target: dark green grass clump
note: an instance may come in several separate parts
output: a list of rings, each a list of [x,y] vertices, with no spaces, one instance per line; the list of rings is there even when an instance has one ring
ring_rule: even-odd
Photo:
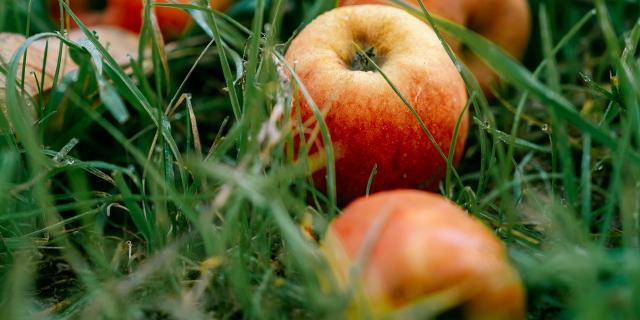
[[[0,114],[0,319],[43,318],[333,318],[343,312],[348,299],[330,288],[316,243],[302,232],[301,224],[310,222],[315,236],[322,235],[328,221],[338,212],[335,192],[317,192],[308,176],[306,156],[294,161],[290,148],[294,133],[290,128],[291,92],[297,79],[288,80],[282,56],[291,36],[314,17],[333,6],[330,0],[238,0],[227,14],[210,12],[198,0],[192,5],[173,5],[189,11],[198,23],[178,42],[162,50],[146,17],[140,48],[150,47],[147,61],[133,60],[131,69],[120,68],[86,27],[87,43],[65,43],[82,69],[74,76],[64,76],[53,88],[47,100],[36,101],[37,122],[26,121],[28,97],[22,95],[20,64],[27,44],[9,61],[0,61],[0,71],[8,76],[5,90],[7,115]],[[536,1],[530,3],[534,14],[534,33],[525,63],[516,62],[473,33],[413,9],[491,64],[504,81],[490,102],[483,97],[471,75],[460,65],[469,89],[472,124],[467,149],[458,169],[450,166],[439,191],[487,223],[504,241],[527,286],[530,319],[632,319],[640,317],[640,67],[637,50],[640,34],[636,1]],[[21,33],[31,40],[60,37],[41,1],[3,0],[0,4],[0,31]],[[62,127],[51,125],[62,116]]]

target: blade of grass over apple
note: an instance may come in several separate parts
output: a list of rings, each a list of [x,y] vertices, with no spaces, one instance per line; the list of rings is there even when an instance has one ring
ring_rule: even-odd
[[[362,279],[366,269],[369,264],[368,262],[372,255],[380,237],[387,224],[395,211],[393,209],[397,204],[397,200],[383,203],[375,214],[375,219],[372,221],[371,226],[365,234],[363,243],[356,255],[348,271],[348,283],[346,293],[346,299],[351,304],[358,304],[362,306],[363,311],[367,312],[366,303],[366,295],[361,293],[362,287]],[[368,313],[367,316],[373,316]]]
[[[20,143],[25,149],[29,157],[30,170],[32,175],[36,175],[47,166],[46,161],[41,152],[40,144],[29,120],[32,116],[27,113],[27,108],[24,101],[20,96],[18,86],[19,82],[16,77],[18,72],[18,66],[28,47],[36,41],[50,37],[57,37],[56,33],[42,33],[27,39],[18,49],[9,63],[7,71],[6,89],[7,109],[8,119],[11,126],[18,137],[20,137]],[[55,216],[57,213],[51,210],[51,199],[43,185],[37,184],[37,199],[45,216],[50,217]]]
[[[58,85],[58,83],[61,79],[60,74],[63,63],[62,63],[64,48],[64,42],[60,41],[57,52],[57,57],[55,70],[53,76],[53,80],[51,88],[56,88]],[[50,111],[56,106],[52,100],[48,100],[46,105],[44,109],[44,113],[41,116],[45,117],[48,113]],[[63,8],[61,4],[58,4],[60,17],[60,28],[59,33],[63,34],[64,30],[63,17]],[[45,53],[48,54],[48,52]]]
[[[453,164],[457,142],[461,125],[464,118],[467,114],[467,111],[474,101],[476,92],[475,91],[467,101],[463,109],[460,114],[457,118],[452,137],[453,137],[449,147],[449,153],[447,159],[447,171],[446,169],[444,188],[446,190],[446,194],[450,197],[452,197],[454,192],[451,186],[451,180],[452,170],[449,170],[449,168],[454,168],[454,164]]]
[[[155,82],[156,107],[161,111],[163,102],[165,96],[169,90],[168,86],[170,79],[167,57],[164,49],[165,45],[155,12],[152,6],[152,0],[143,0],[143,16],[138,45],[138,55],[141,65],[145,58],[148,46],[146,41],[150,39],[152,69]]]
[[[48,40],[45,45],[42,65],[40,75],[38,87],[38,96],[44,96],[45,92],[44,88],[46,84],[45,81],[47,61],[48,50],[49,46]],[[39,99],[37,109],[37,115],[42,116],[45,110],[43,101]],[[42,138],[42,133],[43,129],[41,127],[40,131],[40,135]],[[38,80],[37,75],[35,80]]]
[[[161,146],[165,161],[164,168],[164,175],[167,183],[173,184],[174,169],[170,159],[170,154],[175,158],[179,168],[182,168],[182,159],[176,143],[170,133],[171,128],[161,111],[162,109],[159,104],[155,109],[158,111],[153,111],[152,103],[144,98],[145,96],[132,82],[107,51],[99,42],[94,34],[87,29],[78,18],[70,11],[69,15],[78,25],[87,38],[87,42],[92,43],[95,49],[105,60],[105,71],[115,83],[123,84],[128,89],[124,93],[133,96],[130,100],[134,106],[139,105],[145,110],[152,120],[158,127],[157,131],[161,134],[162,140]],[[160,74],[165,72],[166,62],[161,62],[167,58],[160,48],[156,33],[155,41],[156,45],[152,46],[151,50],[154,62],[154,65],[163,67],[153,67],[157,85],[155,95],[157,100],[162,97],[160,88],[164,77]],[[184,189],[186,186],[186,175],[183,170],[179,170],[181,181]],[[149,13],[151,8],[144,9],[149,11],[145,17],[145,21],[150,19]],[[142,45],[139,49],[142,53],[141,58],[145,56]],[[148,25],[148,24],[146,21],[143,25],[143,33]],[[63,3],[67,11],[69,11],[66,3]]]
[[[295,81],[298,89],[310,107],[320,129],[323,140],[323,145],[326,156],[326,163],[327,195],[328,195],[330,215],[336,214],[333,208],[337,207],[337,201],[335,177],[335,156],[330,133],[322,115],[322,114],[310,95],[308,91],[293,68],[279,52],[275,51],[273,53],[278,59],[288,70],[292,77]]]
[[[70,9],[65,2],[61,2],[67,13],[75,22],[90,42],[92,42],[97,50],[105,60],[105,70],[110,76],[113,81],[116,81],[125,86],[127,92],[134,97],[134,106],[144,110],[162,134],[163,138],[168,144],[174,157],[179,164],[182,163],[181,157],[176,144],[167,128],[163,126],[158,112],[150,104],[148,100],[132,82],[113,58],[97,39],[96,37]]]
[[[365,194],[367,197],[370,193],[371,187],[374,181],[374,179],[377,174],[377,164],[375,164],[372,169],[369,177],[365,192]]]
[[[169,86],[170,78],[168,63],[165,51],[165,44],[163,39],[161,30],[150,0],[143,0],[143,15],[142,26],[140,32],[140,39],[138,43],[138,55],[142,66],[144,62],[145,54],[150,47],[151,59],[155,88],[155,107],[158,111],[161,123],[161,126],[156,129],[156,139],[154,140],[160,148],[159,152],[161,155],[165,184],[171,185],[175,190],[175,172],[171,155],[172,142],[165,139],[164,135],[160,135],[160,130],[164,129],[170,133],[171,131],[171,125],[169,121],[166,117],[166,112],[162,114],[163,106],[166,111],[171,107],[171,105],[164,106],[165,100],[170,90]],[[186,190],[186,176],[183,170],[179,169],[180,176],[182,184],[182,190]],[[150,156],[156,147],[156,143],[152,143],[149,149]],[[146,184],[143,183],[143,193],[147,193]],[[159,203],[161,208],[166,208],[166,203]],[[179,164],[182,163],[181,158],[175,157]],[[150,46],[147,43],[146,39],[150,39]],[[143,182],[146,171],[145,167],[143,175]],[[178,146],[174,143],[176,151]],[[184,167],[180,165],[179,168]]]
[[[24,87],[26,79],[26,64],[27,58],[26,51],[22,58],[21,79],[20,77],[21,89],[24,93]],[[29,0],[27,6],[28,6],[27,11],[28,12],[26,21],[25,30],[25,34],[30,34],[30,30],[31,24],[30,25],[31,15],[31,7],[32,3],[31,0]]]
[[[466,85],[474,111],[478,116],[483,118],[486,127],[495,127],[496,124],[494,116],[490,109],[488,100],[481,89],[477,80],[470,70],[461,61],[456,55],[446,41],[440,31],[437,25],[431,23],[434,31],[447,53],[458,69]],[[481,174],[476,189],[475,194],[483,194],[489,182],[490,176],[497,174],[490,169],[493,159],[497,156],[500,163],[506,163],[502,146],[490,142],[485,130],[478,129],[478,134],[482,157],[480,167]],[[406,2],[406,0],[388,0],[392,3],[401,7],[419,17],[423,14],[430,16],[423,3],[419,2],[423,11],[422,13],[415,13],[419,12],[413,5]],[[492,139],[496,142],[498,138],[493,131]],[[479,208],[474,207],[474,211],[479,211]],[[508,177],[504,176],[501,178],[505,179]]]
[[[245,36],[250,36],[252,31],[225,13],[211,9],[206,0],[194,0],[194,4],[174,3],[154,3],[154,7],[159,7],[174,8],[184,10],[190,13],[196,24],[212,38],[214,38],[214,33],[207,19],[209,11],[215,11],[217,17],[223,18],[222,20],[218,20],[218,26],[222,39],[226,41],[225,44],[230,44],[234,49],[239,50],[243,49],[246,41]],[[235,66],[238,68],[242,68],[244,66]]]
[[[33,178],[47,169],[48,165],[37,140],[37,135],[28,121],[29,117],[26,113],[23,100],[19,97],[16,78],[19,62],[29,46],[35,41],[49,37],[55,37],[59,35],[52,33],[41,33],[28,38],[17,50],[9,65],[7,77],[7,86],[6,90],[9,119],[25,150],[29,162],[28,170]],[[32,192],[36,204],[40,210],[40,217],[46,226],[38,230],[23,233],[20,235],[31,234],[36,234],[46,230],[46,234],[52,234],[54,242],[64,247],[63,255],[74,270],[82,270],[80,276],[88,287],[97,287],[90,284],[95,283],[93,273],[86,265],[77,249],[69,243],[69,239],[65,235],[64,224],[77,218],[72,218],[64,220],[60,217],[55,205],[54,200],[45,183],[35,183]],[[38,228],[34,224],[33,229]]]
[[[307,137],[305,133],[305,125],[303,122],[301,112],[295,112],[295,125],[288,123],[288,126],[296,129],[288,140],[291,145],[288,149],[291,153],[290,160],[292,163],[297,158],[300,165],[304,168],[311,168],[311,162],[309,158],[310,149],[308,141],[312,141],[317,136]],[[306,192],[310,192],[314,203],[320,207],[320,203],[323,202],[329,204],[329,199],[320,191],[316,189],[314,180],[312,176],[309,176],[299,189],[300,194],[304,194]],[[293,111],[301,108],[301,104],[299,100],[291,100],[291,106],[287,112],[290,116]],[[294,153],[294,140],[296,135],[299,140],[298,151]],[[287,89],[291,92],[295,92],[296,81],[291,81],[291,85]],[[338,212],[341,210],[336,207],[334,212]]]
[[[447,165],[447,172],[452,171],[461,187],[464,185],[460,177],[449,158],[443,151],[418,113],[411,103],[404,96],[388,77],[386,74],[366,52],[355,42],[352,42],[353,46],[359,54],[367,59],[369,63],[385,80],[407,108],[408,108],[412,115],[416,120],[423,131],[427,136],[430,141]],[[459,123],[464,112],[457,118],[456,130],[453,131],[457,134],[459,128]],[[459,137],[455,135],[451,138],[454,142]],[[465,111],[469,104],[468,102],[465,106]],[[456,145],[453,141],[453,145]]]
[[[434,319],[443,318],[443,314],[450,311],[457,311],[454,309],[459,308],[460,300],[465,296],[464,292],[469,292],[469,285],[462,281],[461,283],[451,288],[425,296],[412,303],[401,308],[393,313],[392,319]],[[458,314],[451,319],[457,319]]]

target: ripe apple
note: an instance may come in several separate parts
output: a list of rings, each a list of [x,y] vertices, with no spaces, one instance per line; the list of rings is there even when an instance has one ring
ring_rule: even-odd
[[[448,155],[457,120],[462,117],[454,155],[454,163],[461,159],[468,128],[467,115],[463,113],[467,98],[465,86],[458,72],[431,28],[420,20],[404,11],[390,6],[367,5],[337,8],[321,15],[307,26],[292,42],[285,57],[294,69],[315,103],[325,113],[324,120],[330,132],[336,155],[336,179],[339,202],[346,203],[364,194],[372,170],[377,164],[377,171],[371,187],[372,191],[406,188],[435,189],[445,172],[446,163],[411,112],[380,73],[374,70],[364,55],[371,57],[414,108],[444,153]],[[305,123],[314,120],[310,105],[300,92],[295,92],[293,105]],[[322,157],[322,138],[312,138],[307,142],[310,146],[310,159]],[[315,182],[320,190],[326,188],[325,173],[321,170],[314,174]],[[356,43],[363,50],[356,50]],[[307,133],[312,129],[304,128]]]
[[[93,0],[69,0],[68,3],[71,9],[85,24],[90,25],[96,25],[100,24],[103,19],[101,9],[96,7]],[[49,11],[54,23],[58,23],[60,20],[60,9],[58,0],[50,0],[49,3]],[[78,27],[73,20],[70,21],[72,29]]]
[[[447,199],[435,194],[413,190],[397,190],[377,194],[357,200],[348,206],[330,225],[321,246],[338,283],[345,287],[350,283],[356,285],[355,299],[349,310],[353,318],[360,318],[369,311],[375,320],[399,309],[440,295],[443,311],[457,310],[463,314],[457,318],[501,320],[524,319],[524,289],[518,274],[508,261],[504,245],[490,230]],[[358,279],[352,279],[350,271],[355,263],[362,263]]]
[[[118,26],[133,32],[139,33],[141,29],[143,21],[143,0],[107,0],[105,7],[100,10],[91,6],[97,1],[87,0],[71,0],[70,4],[73,11],[79,13],[79,17],[88,25],[92,26],[102,24]],[[176,39],[184,32],[191,22],[191,18],[188,13],[180,9],[159,6],[155,8],[155,13],[161,30],[165,39],[169,40]],[[210,5],[213,9],[220,10],[226,10],[230,5],[233,0],[211,0]],[[53,0],[51,3],[51,12],[54,17],[59,17],[58,0]],[[189,0],[176,0],[175,3],[188,4],[192,2]],[[154,3],[172,3],[168,0],[155,0]]]
[[[524,0],[423,0],[424,5],[432,13],[462,25],[482,35],[504,49],[516,58],[522,58],[528,43],[531,20],[528,1]],[[496,74],[472,52],[465,51],[463,45],[449,37],[448,42],[461,59],[465,62],[477,78],[481,87],[485,93],[489,93],[491,84],[496,80]],[[340,0],[339,5],[373,4],[393,4],[389,0]],[[408,1],[419,7],[419,0]]]
[[[143,21],[143,0],[110,0],[107,8],[105,12],[105,23],[122,27],[133,32],[140,32]],[[164,7],[155,7],[155,12],[158,23],[165,39],[170,40],[179,37],[186,29],[190,23],[191,19],[188,13],[180,9]],[[177,3],[189,4],[190,0],[178,0]],[[156,3],[169,3],[169,0],[157,0]]]

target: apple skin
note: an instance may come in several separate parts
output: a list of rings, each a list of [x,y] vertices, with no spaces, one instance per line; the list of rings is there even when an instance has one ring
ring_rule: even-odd
[[[504,49],[515,58],[519,60],[523,57],[528,44],[531,28],[531,15],[527,0],[423,0],[424,5],[432,13],[464,26],[482,35]],[[464,50],[460,43],[448,37],[447,41],[458,55],[476,76],[481,88],[485,93],[490,94],[490,87],[497,79],[495,73],[479,58],[471,52]],[[381,0],[339,0],[339,6],[366,4],[394,4],[389,1]],[[419,0],[410,0],[415,6],[419,7]]]
[[[352,41],[368,44],[378,52],[379,66],[414,108],[445,154],[448,156],[456,122],[462,117],[454,155],[454,163],[458,162],[462,155],[468,129],[468,115],[462,114],[467,101],[466,88],[458,72],[431,28],[421,21],[402,10],[387,6],[368,5],[337,8],[321,15],[307,26],[292,42],[284,57],[294,69],[318,108],[325,112],[324,120],[330,132],[336,157],[336,185],[339,204],[344,204],[364,194],[373,166],[378,165],[370,192],[403,188],[436,189],[445,172],[446,163],[407,107],[378,72],[353,71],[350,67],[356,52]],[[312,121],[312,126],[304,128],[310,147],[309,158],[322,160],[322,138],[309,139],[309,132],[317,125],[309,104],[299,91],[294,93],[293,112],[299,112],[303,122]],[[326,189],[325,169],[321,169],[314,174],[315,186],[320,190]]]
[[[142,27],[143,19],[143,0],[108,0],[104,11],[91,11],[90,6],[91,0],[71,0],[71,9],[75,12],[79,13],[79,17],[89,26],[100,25],[100,24],[117,26],[139,34]],[[164,39],[169,40],[173,40],[179,37],[187,28],[191,22],[191,18],[189,14],[183,10],[175,8],[163,7],[155,7],[155,13]],[[210,6],[216,10],[226,10],[231,4],[233,0],[210,0]],[[51,12],[53,17],[59,19],[59,12],[57,0],[51,1]],[[176,3],[187,4],[192,2],[189,0],[176,0]],[[168,0],[156,0],[153,2],[162,3],[172,3]]]
[[[377,194],[357,200],[348,206],[330,225],[321,247],[339,284],[346,287],[349,282],[349,271],[366,244],[371,246],[359,279],[355,283],[361,291],[356,291],[356,302],[360,300],[360,305],[351,305],[348,311],[352,318],[359,318],[369,311],[375,319],[425,298],[440,294],[448,294],[447,309],[460,307],[465,319],[524,319],[525,309],[525,292],[517,271],[509,264],[504,245],[489,229],[447,199],[435,194],[413,190],[397,190]]]

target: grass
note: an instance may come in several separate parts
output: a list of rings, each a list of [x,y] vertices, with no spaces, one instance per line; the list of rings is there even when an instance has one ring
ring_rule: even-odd
[[[190,11],[198,24],[176,45],[164,46],[146,21],[139,52],[149,47],[151,70],[136,59],[130,71],[120,68],[85,27],[88,43],[64,43],[83,66],[75,76],[64,75],[37,109],[37,122],[28,121],[27,100],[21,93],[22,73],[20,64],[28,43],[9,61],[0,61],[0,71],[7,74],[6,102],[10,117],[0,116],[0,308],[5,319],[36,318],[334,318],[346,307],[341,293],[327,289],[326,268],[315,243],[301,232],[301,224],[310,224],[315,234],[322,235],[328,222],[338,211],[335,190],[326,195],[314,188],[306,173],[306,157],[295,163],[286,148],[296,132],[289,131],[292,81],[282,78],[284,52],[289,39],[308,21],[333,5],[330,1],[238,0],[228,13],[214,13],[197,5],[172,5]],[[455,172],[451,166],[440,191],[490,225],[507,244],[511,258],[526,281],[529,319],[632,319],[640,317],[640,97],[640,65],[637,52],[640,32],[636,1],[535,1],[530,2],[534,15],[533,37],[524,63],[514,61],[475,34],[414,8],[414,14],[435,22],[441,32],[449,32],[492,65],[505,82],[492,100],[484,99],[471,75],[462,67],[471,97],[472,126],[464,157]],[[0,8],[0,31],[16,32],[35,39],[60,37],[40,1],[4,0]],[[331,134],[323,127],[321,137],[327,141]],[[55,118],[63,123],[61,127],[52,126]]]

